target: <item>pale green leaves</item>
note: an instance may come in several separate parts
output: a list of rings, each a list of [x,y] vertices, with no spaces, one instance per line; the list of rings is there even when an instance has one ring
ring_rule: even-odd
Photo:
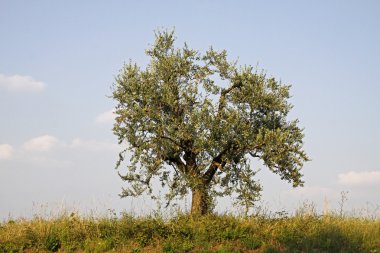
[[[255,173],[249,162],[249,156],[259,159],[274,172],[295,186],[302,185],[300,169],[308,159],[302,148],[303,134],[296,121],[288,121],[286,117],[292,106],[288,103],[290,86],[284,85],[272,78],[268,78],[265,73],[256,71],[250,66],[238,68],[234,62],[228,62],[226,51],[218,52],[211,48],[203,55],[185,45],[182,49],[175,49],[174,44],[175,40],[173,32],[156,32],[156,42],[145,52],[152,59],[146,69],[140,69],[136,64],[130,63],[125,65],[116,79],[116,83],[113,88],[113,97],[117,103],[116,112],[117,116],[114,131],[121,143],[128,143],[128,147],[132,154],[128,173],[121,178],[131,183],[128,188],[124,190],[123,195],[137,195],[146,190],[150,191],[151,178],[156,177],[171,190],[167,195],[168,201],[178,195],[182,196],[187,193],[187,189],[197,187],[201,184],[212,193],[210,187],[219,187],[218,195],[229,194],[233,191],[239,195],[238,200],[245,203],[251,203],[258,198],[260,187],[253,179]]]

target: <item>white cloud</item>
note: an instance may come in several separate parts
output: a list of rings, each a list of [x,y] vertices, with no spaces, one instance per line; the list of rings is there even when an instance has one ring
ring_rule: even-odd
[[[22,145],[22,148],[27,151],[48,151],[54,148],[58,148],[60,149],[82,151],[89,152],[108,151],[106,150],[114,151],[118,151],[119,149],[118,145],[115,143],[107,141],[92,140],[88,140],[79,138],[75,138],[68,142],[63,141],[53,136],[49,135],[43,135],[29,140]]]
[[[0,87],[12,92],[20,92],[27,91],[36,92],[44,90],[45,86],[45,83],[38,81],[34,80],[31,76],[13,75],[8,76],[1,74],[0,75]]]
[[[85,140],[78,138],[74,138],[76,139],[73,139],[69,146],[70,148],[82,150],[93,151],[97,152],[98,151],[102,151],[109,150],[116,151],[119,149],[117,144],[109,142],[104,141],[90,140]]]
[[[338,182],[343,185],[360,185],[379,184],[380,182],[380,171],[363,171],[359,172],[353,171],[351,171],[346,173],[342,173],[338,175]]]
[[[23,144],[23,148],[28,151],[46,151],[50,150],[56,146],[59,142],[57,138],[53,136],[48,135],[44,135],[32,139],[28,141]]]
[[[109,124],[113,123],[115,118],[114,109],[107,111],[100,114],[96,117],[95,122],[99,124]]]
[[[0,144],[0,160],[6,160],[11,159],[11,158],[13,154],[13,149],[11,145],[7,144]]]

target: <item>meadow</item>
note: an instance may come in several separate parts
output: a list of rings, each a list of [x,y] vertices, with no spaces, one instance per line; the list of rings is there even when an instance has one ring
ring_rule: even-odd
[[[9,219],[0,223],[0,252],[150,252],[258,252],[268,253],[283,252],[349,252],[356,253],[363,252],[374,253],[380,252],[380,220],[375,217],[358,217],[343,215],[339,212],[319,215],[314,212],[303,211],[290,215],[283,212],[271,214],[257,214],[249,216],[223,215],[212,214],[200,217],[192,217],[187,214],[178,213],[167,219],[158,214],[142,217],[125,213],[120,215],[112,212],[101,217],[86,217],[67,212],[51,218],[41,217],[36,216],[30,219]]]

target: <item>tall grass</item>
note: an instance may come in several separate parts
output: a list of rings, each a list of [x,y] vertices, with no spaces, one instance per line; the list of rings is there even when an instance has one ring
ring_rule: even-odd
[[[295,215],[288,217],[285,212],[269,215],[258,214],[250,217],[239,217],[231,215],[210,215],[196,218],[180,213],[166,220],[159,215],[140,217],[124,214],[119,217],[113,214],[102,217],[82,217],[74,213],[65,213],[53,218],[41,218],[10,220],[0,223],[0,252],[149,252],[285,252],[380,252],[380,220],[376,219],[348,217],[337,214],[330,214],[321,216],[309,210],[300,209]]]

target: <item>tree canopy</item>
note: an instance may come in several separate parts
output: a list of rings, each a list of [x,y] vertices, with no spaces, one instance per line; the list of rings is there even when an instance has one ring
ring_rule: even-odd
[[[144,69],[131,62],[123,66],[114,84],[112,97],[117,102],[116,111],[116,120],[113,130],[119,141],[126,148],[120,154],[117,166],[121,165],[127,151],[131,156],[126,174],[119,173],[122,179],[128,182],[128,186],[123,189],[122,196],[138,196],[144,192],[152,193],[152,178],[158,178],[163,185],[169,189],[166,197],[169,202],[176,196],[184,196],[192,191],[192,214],[204,214],[210,211],[210,204],[215,196],[222,196],[236,193],[239,201],[246,205],[251,205],[258,198],[261,187],[254,179],[256,172],[252,167],[250,162],[252,158],[258,159],[270,170],[289,182],[295,187],[303,185],[301,170],[303,163],[309,160],[303,149],[303,134],[297,120],[288,120],[287,116],[292,107],[288,100],[290,85],[285,85],[261,71],[257,71],[251,66],[238,67],[236,62],[228,62],[226,50],[217,52],[212,47],[203,54],[190,48],[186,44],[181,48],[175,48],[174,31],[157,31],[155,35],[155,43],[145,52],[150,58],[150,62]]]

